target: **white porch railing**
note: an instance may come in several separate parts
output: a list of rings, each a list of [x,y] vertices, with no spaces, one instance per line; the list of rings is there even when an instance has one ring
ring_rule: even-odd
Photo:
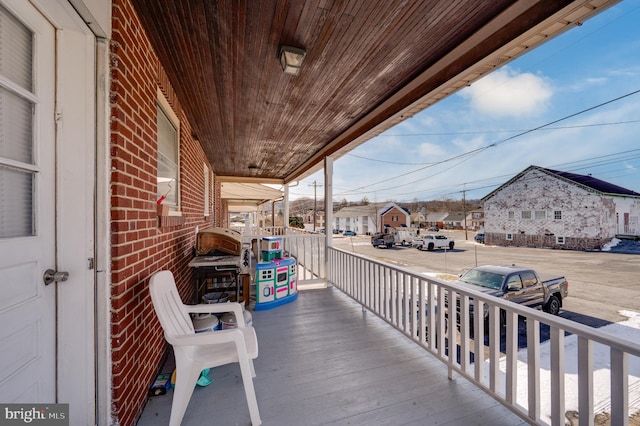
[[[458,286],[335,248],[328,248],[328,282],[348,295],[431,353],[448,366],[450,379],[457,373],[472,382],[530,423],[560,425],[565,425],[565,400],[569,392],[564,388],[577,376],[577,383],[570,383],[577,394],[579,425],[594,425],[594,375],[610,374],[608,394],[610,405],[604,411],[610,412],[612,425],[629,425],[630,406],[638,406],[638,400],[630,400],[630,384],[636,396],[640,385],[640,345],[566,319],[554,316]],[[460,327],[449,327],[445,307],[445,300],[460,300]],[[594,348],[603,344],[609,356],[609,372],[594,370]],[[577,359],[566,359],[565,337],[571,334],[577,337]],[[541,360],[541,348],[549,346],[550,356],[548,365]],[[488,312],[488,338],[485,340],[484,315],[485,308]],[[549,334],[549,343],[541,343],[541,333]],[[507,321],[504,329],[500,324],[501,310]],[[470,305],[476,310],[470,325]],[[550,377],[548,381],[541,380],[541,372]],[[549,408],[541,413],[542,405]]]
[[[297,259],[298,267],[298,286],[301,287],[312,285],[326,286],[325,235],[321,234],[289,234],[283,237],[285,250],[292,256]]]
[[[243,245],[250,247],[257,243],[255,256],[259,256],[261,238],[267,236],[281,236],[283,241],[283,251],[296,258],[298,266],[298,273],[297,282],[299,287],[311,286],[315,287],[319,286],[326,287],[325,236],[322,234],[309,234],[305,233],[291,232],[287,235],[279,235],[280,229],[277,227],[271,230],[275,233],[265,233],[258,235],[243,235]]]

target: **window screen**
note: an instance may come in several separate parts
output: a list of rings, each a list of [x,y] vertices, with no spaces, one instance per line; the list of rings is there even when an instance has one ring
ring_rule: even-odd
[[[158,104],[157,111],[158,155],[158,171],[157,182],[158,186],[157,195],[158,199],[165,197],[163,203],[177,210],[179,189],[178,182],[178,133],[177,129],[160,106]]]
[[[0,5],[0,75],[11,84],[4,85],[0,82],[0,201],[0,238],[7,238],[36,235],[35,225],[34,192],[36,188],[36,171],[34,167],[34,114],[33,73],[33,36],[31,31]]]

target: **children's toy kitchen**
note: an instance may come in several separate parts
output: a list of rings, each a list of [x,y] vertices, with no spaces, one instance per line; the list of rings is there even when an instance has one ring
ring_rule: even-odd
[[[295,300],[298,296],[297,289],[297,263],[295,258],[284,255],[283,246],[283,242],[281,237],[263,237],[260,242],[260,259],[255,267],[255,276],[256,294],[255,311],[270,309]]]

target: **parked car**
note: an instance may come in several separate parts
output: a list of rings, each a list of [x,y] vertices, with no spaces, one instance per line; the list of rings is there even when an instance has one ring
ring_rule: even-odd
[[[485,241],[485,234],[483,233],[477,233],[474,238],[475,238],[475,241],[479,243],[484,243]]]
[[[343,233],[344,236],[356,236],[356,232],[351,230],[345,230]]]
[[[386,233],[376,233],[371,236],[371,244],[375,247],[379,248],[382,247],[391,248],[394,246],[395,240],[394,235]]]
[[[449,238],[444,235],[440,234],[430,234],[422,236],[420,244],[416,247],[420,250],[427,250],[432,251],[432,250],[441,248],[444,249],[453,249],[455,244],[454,240]]]
[[[427,229],[427,231],[432,232],[439,232],[439,230],[440,230],[438,226],[433,226],[435,227],[431,227]]]
[[[568,295],[568,282],[564,276],[554,275],[540,275],[530,268],[519,267],[515,265],[508,266],[496,265],[485,265],[473,268],[460,276],[454,283],[493,296],[533,308],[537,308],[553,315],[558,315],[564,300]],[[473,323],[473,316],[474,310],[471,306],[469,312],[471,326]],[[484,311],[485,329],[487,325],[488,311]],[[500,322],[504,325],[504,318],[500,318]],[[460,320],[458,314],[457,319],[458,326]],[[458,310],[461,304],[456,303]],[[448,300],[445,304],[448,308]]]

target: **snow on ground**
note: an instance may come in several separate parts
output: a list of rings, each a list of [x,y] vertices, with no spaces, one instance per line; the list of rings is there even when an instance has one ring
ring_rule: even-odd
[[[618,238],[613,238],[609,243],[605,244],[601,250],[604,251],[611,251],[612,248],[617,246],[620,242],[622,240],[616,239]]]
[[[613,238],[610,242],[604,245],[601,251],[613,253],[636,254],[640,254],[640,241],[632,240],[627,239],[623,240],[617,238]]]
[[[609,348],[594,342],[593,349],[593,372],[594,414],[610,412],[610,363]],[[577,335],[565,336],[565,411],[578,410]],[[540,412],[542,420],[550,424],[551,403],[550,398],[550,340],[540,344],[540,385],[541,393],[540,402],[541,408]],[[619,323],[607,325],[598,329],[616,337],[634,342],[640,342],[640,312],[620,311],[620,314],[629,318]],[[629,377],[628,381],[629,393],[629,414],[640,412],[640,357],[629,356],[628,365]],[[517,400],[526,412],[527,404],[527,353],[525,348],[519,351],[518,358],[518,385]],[[500,362],[500,372],[506,371],[506,360],[503,356]],[[485,370],[485,384],[489,379],[488,364]],[[504,387],[504,374],[500,378]]]

